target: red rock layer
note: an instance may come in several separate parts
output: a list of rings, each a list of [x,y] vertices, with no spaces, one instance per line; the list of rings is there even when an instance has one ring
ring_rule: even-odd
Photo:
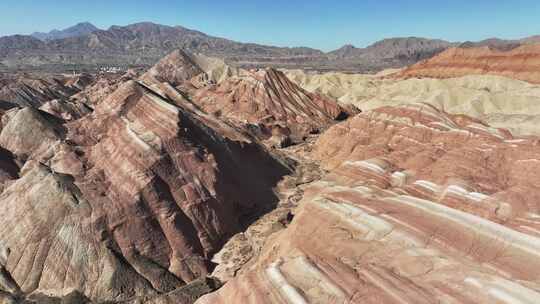
[[[302,89],[288,79],[282,72],[272,69],[261,70],[248,72],[244,75],[232,77],[216,85],[211,85],[197,90],[193,93],[192,100],[205,111],[219,117],[228,119],[239,125],[249,125],[258,129],[257,134],[266,139],[274,135],[289,136],[294,141],[306,136],[310,133],[317,132],[329,126],[334,120],[346,118],[348,114],[346,110],[337,104],[334,100],[326,98],[320,95],[310,93]]]
[[[503,51],[493,50],[488,47],[474,48],[452,48],[432,58],[413,65],[397,75],[401,77],[419,77],[446,78],[457,77],[474,74],[481,74],[498,75],[521,80],[533,83],[540,83],[540,44],[532,45],[524,45],[509,51]]]
[[[144,74],[141,78],[147,81],[153,79],[154,79],[160,82],[167,82],[174,86],[178,86],[184,82],[189,80],[198,75],[203,73],[203,70],[194,61],[190,56],[191,55],[181,50],[176,50],[171,53],[162,59]]]
[[[323,180],[313,184],[307,189],[291,224],[288,228],[268,239],[254,267],[216,292],[200,299],[197,303],[508,303],[540,303],[540,210],[539,197],[540,147],[538,138],[516,139],[503,130],[494,129],[462,116],[447,115],[430,106],[417,104],[399,107],[385,107],[362,114],[330,128],[318,140],[314,154],[330,172]]]
[[[206,274],[209,270],[208,260],[227,238],[263,209],[269,208],[276,198],[270,189],[288,169],[236,129],[192,108],[186,101],[179,98],[172,100],[141,83],[131,81],[124,84],[96,107],[93,113],[71,123],[61,126],[44,113],[30,108],[15,111],[9,118],[0,135],[0,146],[14,152],[25,164],[16,180],[10,182],[0,196],[0,216],[3,220],[0,229],[0,289],[23,297],[40,293],[60,297],[74,290],[95,301],[123,301],[173,290]],[[10,169],[2,163],[2,169]]]
[[[134,70],[128,70],[127,72],[121,75],[117,74],[103,74],[96,77],[95,81],[88,85],[82,90],[76,94],[71,96],[71,100],[81,103],[83,103],[89,107],[93,108],[116,90],[118,86],[125,82],[134,78],[137,78],[138,72]]]
[[[70,77],[56,76],[58,77],[22,74],[13,75],[0,75],[0,101],[9,102],[18,105],[22,107],[26,106],[39,107],[46,102],[55,99],[66,99],[82,90],[94,81],[93,77],[88,75],[83,75]]]

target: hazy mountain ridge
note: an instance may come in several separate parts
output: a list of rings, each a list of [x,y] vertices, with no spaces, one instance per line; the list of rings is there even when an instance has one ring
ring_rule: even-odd
[[[112,25],[108,30],[99,30],[89,23],[82,23],[61,31],[53,31],[45,36],[36,33],[31,36],[19,35],[0,37],[0,67],[11,69],[95,69],[105,66],[150,66],[175,49],[183,49],[187,51],[222,58],[229,62],[242,67],[257,67],[270,66],[286,68],[300,68],[318,70],[337,70],[355,72],[375,72],[388,68],[400,68],[431,57],[449,48],[460,44],[437,39],[431,39],[416,37],[405,37],[384,39],[364,48],[357,48],[352,45],[346,45],[339,49],[326,53],[316,49],[305,47],[280,47],[249,43],[245,43],[208,35],[199,31],[179,26],[169,26],[146,22],[123,26]],[[490,39],[479,42],[468,42],[461,45],[470,46],[486,45],[501,49],[513,48],[517,45],[537,41],[539,37],[531,37],[520,40],[510,40]]]
[[[49,32],[35,32],[30,35],[35,38],[39,39],[43,41],[59,39],[67,38],[72,37],[83,36],[91,33],[100,29],[89,22],[82,22],[75,25],[62,30],[55,29]]]
[[[376,71],[385,68],[397,68],[405,66],[433,56],[457,44],[442,40],[414,37],[401,37],[395,38],[384,39],[364,48],[357,48],[351,45],[346,45],[341,48],[327,54],[329,60],[336,61],[340,61],[349,65],[362,65],[370,70]]]

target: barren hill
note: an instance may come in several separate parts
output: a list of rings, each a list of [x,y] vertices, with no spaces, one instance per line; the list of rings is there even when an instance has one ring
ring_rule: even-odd
[[[504,76],[511,78],[527,81],[533,83],[540,83],[540,45],[536,44],[526,44],[510,50],[503,51],[489,48],[490,47],[468,48],[452,48],[432,58],[413,65],[402,72],[399,76],[408,77],[421,77],[444,78],[456,77],[474,74],[484,74]]]

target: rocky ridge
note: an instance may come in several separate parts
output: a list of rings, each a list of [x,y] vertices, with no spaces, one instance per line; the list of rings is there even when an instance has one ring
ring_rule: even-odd
[[[67,38],[76,37],[87,35],[98,30],[100,30],[92,24],[88,22],[82,22],[75,25],[62,30],[53,30],[47,33],[41,32],[35,32],[31,34],[31,36],[44,41]]]
[[[2,227],[0,287],[2,300],[29,303],[45,301],[106,302],[192,303],[200,295],[218,287],[219,283],[205,277],[213,271],[211,259],[234,234],[245,229],[262,215],[274,209],[280,198],[274,189],[282,177],[291,172],[294,162],[281,154],[271,152],[248,127],[206,112],[193,98],[198,90],[221,85],[235,69],[226,67],[221,61],[179,51],[169,56],[140,78],[136,72],[114,78],[93,79],[62,96],[62,101],[85,104],[89,110],[79,116],[65,117],[69,112],[66,107],[51,108],[53,98],[66,87],[75,87],[79,80],[62,78],[49,96],[39,89],[31,94],[4,94],[5,98],[14,106],[3,113],[0,144],[4,158],[0,173],[2,185],[0,216],[6,219]],[[340,107],[333,101],[324,101],[315,94],[304,94],[302,100],[321,105],[315,114],[310,112],[318,128],[328,127]],[[272,103],[283,103],[282,107],[266,108],[269,115],[288,105],[289,86],[273,87]],[[285,77],[273,70],[267,80],[277,77]],[[257,98],[266,98],[264,92]],[[22,89],[8,91],[27,92]],[[35,103],[22,103],[28,99]]]
[[[308,185],[288,227],[269,237],[258,256],[242,274],[226,283],[219,291],[202,297],[197,303],[395,303],[404,301],[414,303],[489,303],[510,301],[533,304],[540,299],[536,284],[537,273],[530,263],[536,260],[538,237],[536,197],[539,185],[535,182],[533,165],[538,158],[537,140],[513,138],[508,132],[492,128],[462,115],[449,115],[424,104],[396,107],[385,107],[363,113],[331,128],[319,138],[311,155],[330,171],[323,178]]]
[[[331,97],[304,89],[275,68],[244,70],[228,66],[223,61],[178,49],[143,74],[133,70],[123,75],[98,76],[60,97],[64,102],[88,106],[88,112],[68,117],[69,107],[52,108],[47,94],[30,93],[44,98],[28,104],[14,102],[21,94],[4,94],[10,107],[0,108],[0,216],[5,219],[0,230],[0,302],[13,303],[390,303],[400,302],[421,303],[495,303],[499,302],[536,303],[539,299],[535,262],[540,248],[537,164],[540,154],[537,136],[517,137],[507,130],[493,127],[474,117],[446,112],[427,103],[379,105],[362,112],[339,104]],[[490,91],[531,89],[535,86],[518,81],[495,83],[485,80],[473,84],[460,79],[428,85],[464,86],[476,92],[487,86]],[[378,82],[396,81],[385,76],[357,76],[374,92]],[[61,78],[53,93],[78,82],[77,77]],[[353,85],[350,78],[334,75],[340,85]],[[336,87],[323,94],[337,94],[348,90]]]
[[[78,70],[94,71],[104,67],[114,67],[124,69],[131,67],[148,67],[153,65],[164,56],[176,49],[183,49],[191,53],[201,53],[209,56],[222,58],[228,62],[247,69],[267,67],[282,68],[301,68],[323,71],[374,72],[389,68],[400,68],[433,56],[451,47],[458,46],[466,47],[483,46],[499,49],[510,49],[520,45],[533,43],[537,40],[535,36],[518,40],[489,39],[478,42],[454,43],[438,39],[407,37],[384,39],[364,48],[359,48],[349,45],[327,53],[307,47],[280,47],[238,42],[213,36],[180,26],[169,26],[146,22],[142,22],[123,26],[112,26],[105,30],[100,30],[87,23],[82,23],[62,31],[54,31],[50,33],[34,33],[34,36],[18,35],[0,37],[0,70],[56,70],[60,72]]]
[[[481,75],[497,75],[525,81],[536,84],[540,83],[540,45],[534,44],[527,44],[508,51],[493,50],[488,47],[472,48],[452,48],[430,59],[411,66],[398,75],[401,77],[418,77],[447,78],[478,74]]]

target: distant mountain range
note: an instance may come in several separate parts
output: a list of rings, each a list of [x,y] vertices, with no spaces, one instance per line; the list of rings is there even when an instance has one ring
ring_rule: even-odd
[[[30,35],[34,37],[43,41],[76,37],[83,36],[87,35],[91,33],[99,30],[99,28],[88,22],[82,22],[70,27],[63,30],[53,30],[47,33],[41,32],[35,32]]]
[[[381,40],[365,48],[357,48],[351,45],[347,45],[337,50],[328,53],[327,56],[331,60],[349,64],[355,66],[360,65],[378,67],[401,67],[412,64],[424,59],[429,58],[442,51],[457,44],[442,40],[411,37],[406,38],[394,38]]]
[[[413,37],[385,39],[365,48],[357,48],[351,45],[347,45],[337,50],[326,53],[309,47],[280,47],[238,42],[208,35],[204,33],[179,26],[168,26],[145,22],[122,26],[112,26],[106,30],[99,29],[86,21],[64,30],[54,30],[48,33],[35,33],[31,35],[19,35],[0,37],[0,69],[42,69],[47,70],[94,69],[104,66],[148,66],[175,49],[183,49],[190,52],[220,57],[231,63],[244,67],[253,67],[270,66],[288,68],[299,68],[319,70],[337,70],[359,72],[373,72],[388,68],[403,67],[433,56],[453,46],[465,46],[481,44],[503,49],[515,47],[522,43],[536,42],[540,40],[538,36],[516,41],[495,39],[481,42],[453,43],[441,40]]]

